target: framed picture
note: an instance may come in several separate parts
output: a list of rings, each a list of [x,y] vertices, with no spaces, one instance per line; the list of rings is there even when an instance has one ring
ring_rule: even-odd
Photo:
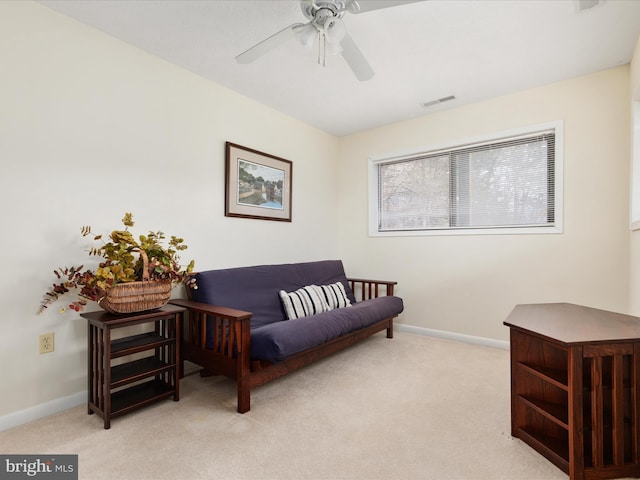
[[[232,143],[226,141],[226,164],[225,215],[231,217],[237,217],[291,222],[292,162],[278,157]]]

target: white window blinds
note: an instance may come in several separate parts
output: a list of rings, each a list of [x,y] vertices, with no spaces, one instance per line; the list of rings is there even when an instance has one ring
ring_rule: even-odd
[[[546,226],[555,224],[555,136],[554,129],[530,134],[421,154],[406,158],[378,163],[378,232],[395,231]]]

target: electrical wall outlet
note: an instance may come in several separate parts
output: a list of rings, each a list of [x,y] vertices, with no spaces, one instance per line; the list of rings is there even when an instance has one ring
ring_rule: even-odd
[[[50,353],[54,351],[54,332],[43,334],[39,336],[39,353],[42,354],[46,353]]]

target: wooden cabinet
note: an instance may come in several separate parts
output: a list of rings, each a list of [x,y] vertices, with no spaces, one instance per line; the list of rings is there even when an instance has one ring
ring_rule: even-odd
[[[111,417],[131,411],[161,399],[173,396],[174,402],[179,400],[180,329],[184,308],[170,305],[155,310],[125,315],[115,315],[102,311],[82,314],[88,321],[88,414],[96,413],[103,417],[105,430],[109,428]],[[152,324],[147,328],[142,327],[143,333],[126,334],[114,339],[114,330],[142,324]]]
[[[640,318],[569,304],[540,304],[536,305],[518,305],[504,323],[510,327],[511,373],[511,434],[521,439],[567,473],[571,479],[598,479],[640,476],[639,447],[640,342]]]

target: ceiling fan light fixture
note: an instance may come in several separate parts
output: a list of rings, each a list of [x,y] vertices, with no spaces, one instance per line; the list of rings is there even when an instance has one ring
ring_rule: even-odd
[[[299,42],[304,46],[308,48],[311,48],[318,33],[316,28],[311,22],[301,27],[297,30],[295,35]]]
[[[343,21],[339,18],[335,18],[328,22],[325,26],[325,34],[327,41],[331,44],[339,44],[344,38],[346,34],[346,27]]]

